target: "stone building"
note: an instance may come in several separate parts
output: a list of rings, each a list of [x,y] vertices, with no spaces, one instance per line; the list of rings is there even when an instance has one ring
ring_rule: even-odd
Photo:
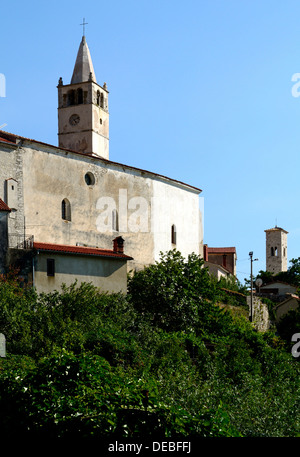
[[[102,87],[97,83],[90,53],[85,37],[83,35],[79,48],[70,84],[64,85],[62,78],[59,79],[58,88],[58,125],[59,147],[74,150],[79,152],[97,155],[106,159],[109,159],[109,123],[108,100],[108,92],[105,82]]]
[[[282,318],[291,311],[299,308],[300,299],[298,295],[293,294],[289,294],[284,301],[282,301],[278,304],[277,304],[274,309],[276,322],[277,324],[280,320]]]
[[[276,226],[273,228],[265,230],[266,236],[266,270],[274,274],[279,273],[283,271],[287,271],[287,237],[288,231]]]
[[[6,264],[5,259],[7,250],[8,228],[8,217],[11,212],[11,209],[4,203],[2,199],[0,199],[0,273],[4,271]]]
[[[204,244],[203,252],[204,260],[209,268],[212,272],[214,274],[213,264],[214,265],[219,267],[217,274],[218,279],[223,276],[223,277],[227,277],[231,275],[235,277],[236,275],[236,266],[237,256],[235,247],[210,247]]]
[[[200,189],[156,173],[111,161],[109,157],[109,127],[108,92],[106,84],[98,85],[86,41],[84,36],[80,44],[70,84],[64,85],[61,77],[58,84],[58,124],[59,146],[54,146],[0,130],[0,198],[5,206],[0,213],[0,230],[8,235],[0,240],[0,268],[2,272],[14,258],[21,257],[15,251],[35,253],[35,248],[40,242],[52,246],[52,252],[46,251],[62,265],[62,255],[68,258],[63,267],[64,275],[69,267],[70,278],[78,275],[70,264],[79,260],[78,254],[67,252],[72,247],[113,251],[112,244],[114,239],[121,237],[125,242],[127,269],[138,269],[159,260],[160,254],[176,247],[184,256],[194,252],[203,256],[203,241],[202,216],[199,207]],[[81,262],[81,268],[85,270],[87,261],[95,267],[89,266],[89,278],[96,278],[90,268],[97,270],[95,259],[103,263],[103,256],[91,257],[86,250],[85,262]],[[52,280],[48,276],[46,289]],[[36,254],[32,254],[34,261],[38,262]],[[34,267],[36,273],[39,267],[37,262]],[[45,257],[45,251],[40,251],[40,255]]]

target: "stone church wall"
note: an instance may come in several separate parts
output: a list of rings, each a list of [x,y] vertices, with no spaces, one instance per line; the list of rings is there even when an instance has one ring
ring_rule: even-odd
[[[253,296],[253,317],[252,321],[254,326],[258,331],[263,332],[267,331],[269,329],[270,325],[270,321],[268,309],[267,305],[260,300],[259,297]],[[249,307],[249,311],[250,310],[251,302],[251,297],[247,295],[247,303]]]
[[[23,186],[23,151],[21,145],[20,147],[16,146],[5,146],[0,148],[0,161],[1,165],[0,170],[0,197],[12,210],[7,217],[8,243],[9,246],[22,242],[26,236],[24,222],[24,209]]]
[[[34,236],[35,241],[72,245],[81,244],[111,250],[113,238],[120,235],[125,239],[125,253],[131,256],[135,259],[127,264],[129,268],[140,268],[159,259],[159,253],[176,247],[184,256],[191,252],[199,253],[202,242],[201,218],[199,212],[199,192],[181,184],[156,175],[112,162],[61,150],[57,148],[32,144],[26,148],[24,156],[24,191],[26,231]],[[71,206],[71,221],[63,220],[61,214],[62,199],[67,199]],[[178,242],[175,247],[171,241],[171,226],[176,225]],[[117,224],[113,231],[113,210],[117,216]],[[92,178],[92,183],[85,182],[87,172]]]

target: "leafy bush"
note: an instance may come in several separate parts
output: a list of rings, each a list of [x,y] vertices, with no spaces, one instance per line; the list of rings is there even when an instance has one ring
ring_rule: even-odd
[[[0,331],[6,334],[8,357],[0,360],[0,421],[3,433],[29,434],[56,437],[152,437],[156,436],[169,438],[188,435],[200,437],[225,436],[299,436],[299,363],[283,347],[284,339],[269,332],[262,334],[256,332],[245,317],[233,314],[217,305],[223,285],[210,277],[200,258],[194,255],[184,259],[176,250],[162,255],[162,261],[130,276],[128,295],[102,293],[90,284],[74,284],[58,292],[37,295],[34,290],[23,288],[11,277],[0,282]],[[294,316],[282,327],[281,336],[286,339],[292,328]],[[242,289],[238,284],[226,282],[227,287]]]
[[[186,261],[178,251],[173,250],[165,254],[161,254],[161,261],[142,270],[137,272],[129,279],[128,286],[128,290],[131,302],[138,313],[146,319],[150,320],[153,325],[171,331],[176,331],[190,328],[198,321],[198,302],[205,299],[213,301],[216,297],[216,285],[211,280],[207,268],[204,268],[204,263],[202,259],[194,254],[189,255]]]

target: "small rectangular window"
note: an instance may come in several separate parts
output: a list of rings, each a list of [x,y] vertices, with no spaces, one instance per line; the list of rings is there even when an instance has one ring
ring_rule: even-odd
[[[51,277],[55,276],[55,260],[53,259],[47,259],[47,276],[53,276]]]
[[[176,225],[175,227],[174,223],[171,228],[171,240],[172,244],[176,245],[177,239]]]
[[[118,214],[117,210],[113,210],[112,213],[112,230],[115,231],[119,231]]]

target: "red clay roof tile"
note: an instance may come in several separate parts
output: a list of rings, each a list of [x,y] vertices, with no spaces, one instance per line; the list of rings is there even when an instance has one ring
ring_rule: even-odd
[[[81,246],[76,246],[62,245],[49,243],[33,242],[33,246],[36,250],[52,252],[60,252],[68,254],[76,254],[89,255],[114,258],[119,259],[130,260],[133,258],[124,254],[118,253],[112,250],[106,250],[97,248],[93,248]]]
[[[236,248],[234,247],[221,247],[217,248],[211,247],[207,247],[208,254],[209,253],[236,253]]]
[[[5,202],[1,199],[0,200],[0,211],[6,211],[11,212],[11,210]]]

